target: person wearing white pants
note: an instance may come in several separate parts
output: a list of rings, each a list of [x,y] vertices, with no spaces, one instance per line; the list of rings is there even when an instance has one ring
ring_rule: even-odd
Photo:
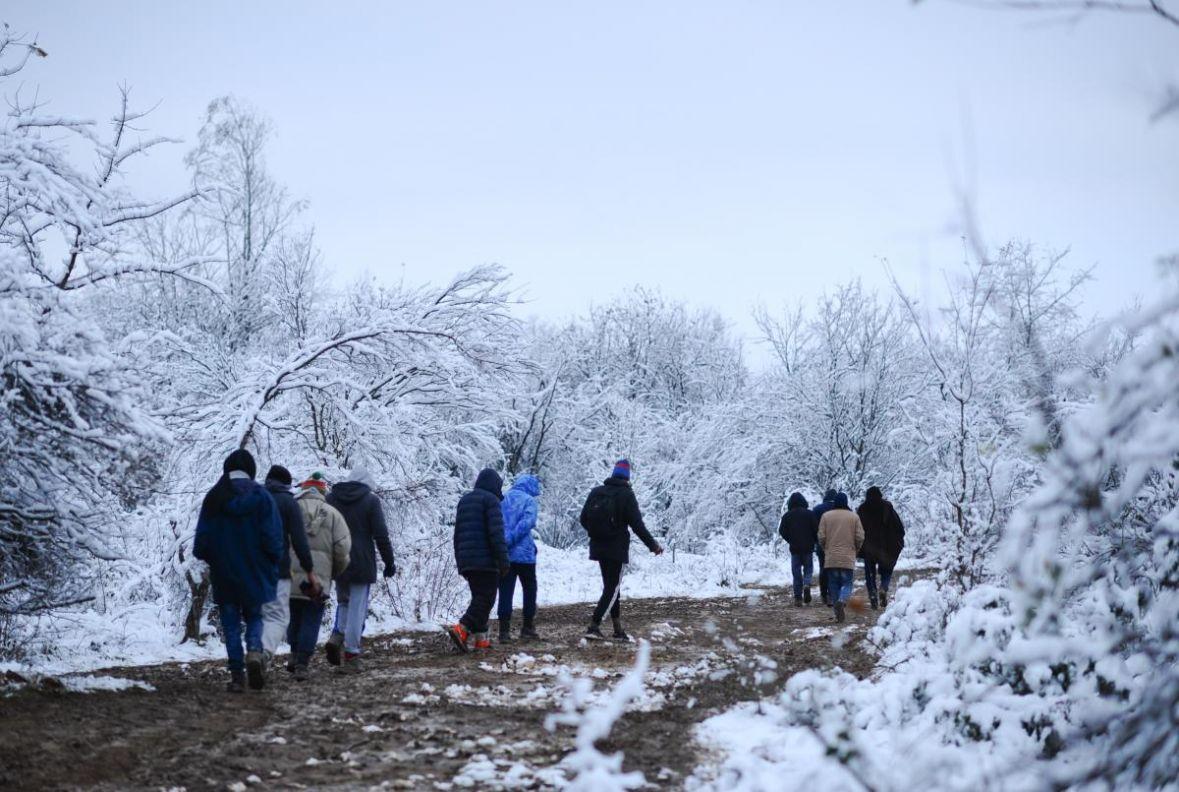
[[[262,638],[263,650],[268,662],[287,638],[287,631],[290,619],[290,607],[289,602],[291,589],[290,570],[292,559],[292,551],[301,568],[314,579],[314,565],[307,539],[301,511],[295,501],[291,490],[292,476],[286,468],[280,465],[273,465],[267,473],[265,486],[277,506],[283,528],[284,542],[284,553],[279,565],[275,599],[262,605],[263,631]]]

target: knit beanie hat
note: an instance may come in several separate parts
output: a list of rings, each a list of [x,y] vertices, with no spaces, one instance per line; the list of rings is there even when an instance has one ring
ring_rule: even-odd
[[[228,474],[233,471],[238,471],[243,472],[252,480],[256,474],[256,464],[254,459],[250,453],[244,449],[237,449],[228,455],[223,464],[223,473]]]
[[[629,480],[631,473],[631,467],[629,461],[625,459],[620,459],[615,464],[612,475],[614,477],[621,478],[625,480]]]
[[[327,483],[321,472],[316,471],[311,474],[309,478],[301,483],[300,487],[305,489],[310,488],[316,488],[323,492],[327,490]]]
[[[292,476],[288,469],[280,465],[272,465],[266,475],[266,480],[274,480],[281,484],[288,486],[292,485]]]

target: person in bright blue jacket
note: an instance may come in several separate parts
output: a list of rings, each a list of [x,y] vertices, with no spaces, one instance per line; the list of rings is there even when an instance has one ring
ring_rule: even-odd
[[[538,517],[537,499],[543,490],[539,481],[534,475],[525,474],[518,477],[501,504],[504,526],[504,533],[510,561],[510,572],[500,580],[498,605],[499,635],[501,643],[511,641],[511,619],[516,580],[520,581],[523,593],[523,623],[520,633],[520,639],[539,639],[534,623],[537,597],[536,563],[537,549],[532,533],[536,526]]]
[[[247,450],[237,449],[223,463],[223,475],[207,494],[202,504],[193,545],[193,556],[209,564],[214,603],[218,606],[231,677],[230,692],[243,692],[247,673],[251,689],[261,689],[265,682],[262,606],[275,599],[280,563],[285,561],[283,530],[277,506],[265,488],[254,481],[257,465]],[[242,628],[244,620],[246,651],[243,657]]]

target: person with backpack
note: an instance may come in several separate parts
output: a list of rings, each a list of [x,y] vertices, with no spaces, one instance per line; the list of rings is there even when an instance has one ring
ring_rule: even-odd
[[[262,606],[275,598],[280,564],[284,548],[281,520],[273,498],[263,487],[255,482],[256,462],[246,449],[236,449],[224,461],[222,475],[203,499],[193,543],[193,556],[208,563],[214,601],[218,608],[231,678],[227,689],[234,693],[244,692],[247,673],[251,689],[260,690],[265,686],[265,664],[262,639],[263,625]],[[246,653],[243,653],[242,622],[245,626]]]
[[[263,647],[268,665],[282,642],[286,637],[290,620],[291,576],[292,563],[297,563],[304,573],[312,573],[313,564],[304,527],[302,515],[291,491],[292,477],[288,469],[280,465],[273,465],[267,473],[264,485],[273,498],[278,509],[283,528],[284,550],[279,566],[279,577],[275,599],[263,606]]]
[[[375,584],[377,571],[375,549],[382,557],[384,578],[396,575],[396,566],[381,502],[375,492],[375,482],[366,467],[358,466],[349,474],[348,480],[334,485],[325,500],[345,518],[351,537],[350,560],[348,567],[337,579],[337,607],[333,631],[324,649],[329,664],[340,667],[342,673],[351,674],[360,672],[361,638],[366,617],[371,586]]]
[[[589,557],[599,563],[603,586],[603,592],[594,610],[585,637],[589,640],[605,640],[600,628],[602,619],[609,611],[613,625],[613,639],[629,641],[630,637],[623,629],[620,618],[621,581],[624,567],[629,561],[630,530],[634,531],[653,554],[661,555],[664,549],[651,535],[644,524],[636,497],[630,483],[631,467],[628,460],[620,459],[615,465],[611,476],[589,493],[580,516],[580,523],[587,532],[590,540]]]
[[[345,518],[325,500],[327,484],[321,473],[316,472],[300,484],[300,492],[295,500],[305,528],[309,553],[313,561],[313,568],[306,572],[301,568],[292,570],[290,600],[290,619],[287,636],[292,652],[288,667],[297,682],[306,680],[309,674],[308,667],[315,650],[324,613],[330,598],[331,581],[345,572],[350,563],[351,535]]]
[[[880,487],[872,486],[867,490],[864,502],[858,507],[857,512],[864,527],[865,537],[861,552],[864,561],[865,581],[871,606],[874,610],[881,606],[887,607],[889,587],[894,567],[904,546],[904,526],[892,503],[884,499]],[[879,575],[879,603],[877,580]]]
[[[836,622],[845,621],[845,606],[852,593],[856,558],[864,541],[864,529],[858,515],[850,509],[845,493],[837,493],[834,507],[825,512],[819,522],[818,539],[824,551],[828,573],[829,594],[834,610]]]
[[[504,534],[502,479],[496,471],[486,468],[478,474],[473,488],[461,497],[457,506],[453,540],[456,564],[460,575],[466,579],[470,590],[469,605],[460,620],[446,630],[456,648],[463,653],[471,651],[470,640],[474,638],[474,650],[489,650],[488,624],[491,611],[495,603],[499,581],[510,573],[511,566]]]
[[[825,552],[821,544],[816,544],[816,553],[818,558],[820,593],[821,600],[824,605],[831,605],[828,576],[826,572]],[[825,513],[835,507],[838,491],[829,488],[824,495],[822,502],[815,506],[812,511],[816,519],[816,523],[820,522]]]
[[[521,639],[539,639],[534,622],[536,612],[537,590],[536,568],[537,548],[532,534],[538,519],[537,499],[542,490],[539,480],[533,475],[525,474],[518,477],[502,502],[504,533],[510,564],[509,573],[499,581],[498,607],[499,639],[501,643],[511,642],[511,619],[516,580],[519,579],[523,593],[523,623],[519,634]]]
[[[791,564],[794,604],[797,607],[811,602],[811,593],[814,553],[818,540],[818,521],[808,506],[807,499],[799,492],[793,492],[787,501],[787,511],[782,515],[779,527],[779,534],[788,544],[791,557]]]

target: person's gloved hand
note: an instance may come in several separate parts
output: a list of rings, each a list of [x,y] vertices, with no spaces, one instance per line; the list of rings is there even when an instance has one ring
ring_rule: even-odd
[[[384,578],[390,578],[395,576],[397,572],[396,564],[389,564],[384,567]]]
[[[664,549],[662,545],[657,544],[653,552],[657,556],[664,554]]]

